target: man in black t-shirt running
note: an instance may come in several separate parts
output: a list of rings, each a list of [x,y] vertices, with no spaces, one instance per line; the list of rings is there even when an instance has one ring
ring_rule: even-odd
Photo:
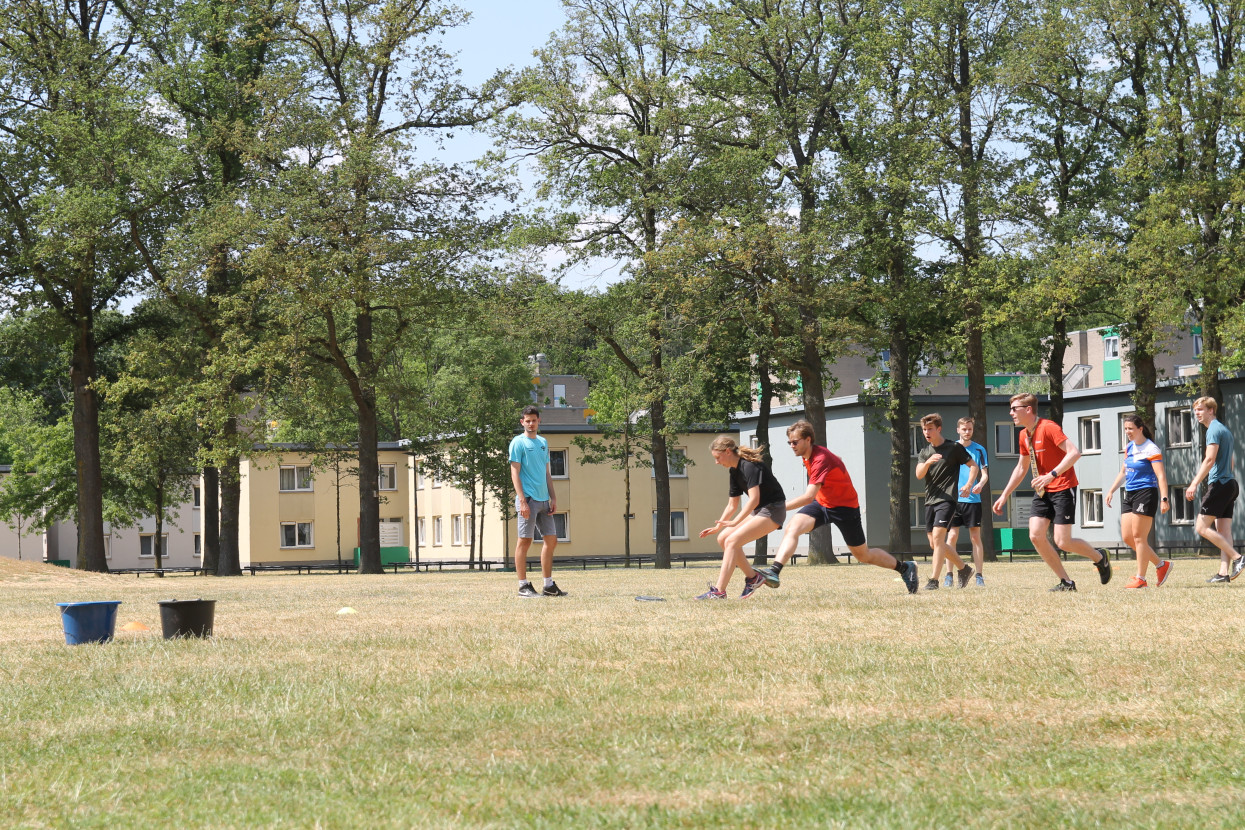
[[[941,415],[929,414],[921,419],[922,430],[928,446],[919,453],[915,472],[918,480],[924,480],[926,488],[925,513],[927,537],[932,551],[933,577],[926,584],[926,590],[937,590],[938,584],[937,575],[941,570],[944,559],[956,568],[960,588],[965,587],[974,572],[972,566],[966,564],[945,541],[959,497],[968,495],[981,470],[963,445],[943,438]],[[959,488],[960,466],[969,466],[970,474],[965,487]]]

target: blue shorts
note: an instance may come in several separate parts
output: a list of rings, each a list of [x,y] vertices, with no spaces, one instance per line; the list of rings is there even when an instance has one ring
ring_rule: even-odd
[[[828,523],[838,527],[846,544],[850,547],[864,545],[866,541],[859,508],[839,507],[827,508],[816,501],[801,508],[797,513],[813,517],[815,521],[814,530]]]

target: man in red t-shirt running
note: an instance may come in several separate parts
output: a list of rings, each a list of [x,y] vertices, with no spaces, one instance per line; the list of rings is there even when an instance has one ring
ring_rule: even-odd
[[[1035,492],[1029,523],[1030,540],[1042,558],[1061,580],[1051,591],[1076,591],[1076,585],[1068,576],[1058,552],[1047,538],[1047,530],[1054,524],[1054,542],[1060,549],[1084,556],[1094,561],[1103,585],[1111,580],[1111,565],[1106,551],[1094,548],[1089,542],[1072,536],[1071,527],[1075,520],[1077,479],[1073,467],[1082,454],[1055,422],[1037,417],[1037,398],[1033,394],[1023,393],[1010,397],[1010,414],[1014,423],[1022,428],[1018,462],[1005,488],[993,505],[993,513],[1001,515],[1008,498],[1028,472],[1032,472],[1032,485]]]
[[[826,448],[814,444],[814,427],[806,420],[799,420],[787,429],[788,444],[803,461],[808,475],[808,488],[798,497],[787,501],[788,521],[779,550],[771,567],[756,570],[765,577],[768,587],[779,588],[781,570],[794,553],[800,536],[831,522],[838,527],[852,555],[861,562],[896,571],[901,575],[909,593],[916,593],[918,586],[918,569],[914,561],[900,561],[884,550],[868,547],[861,519],[858,497],[846,468],[841,459]]]

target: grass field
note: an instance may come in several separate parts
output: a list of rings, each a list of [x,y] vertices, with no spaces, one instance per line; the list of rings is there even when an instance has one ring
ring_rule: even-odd
[[[1071,563],[1079,594],[1048,594],[1053,577],[1038,563],[988,566],[986,587],[907,595],[892,575],[867,566],[788,568],[782,586],[744,602],[692,602],[717,569],[563,571],[557,575],[567,599],[519,600],[513,575],[467,573],[142,579],[85,574],[0,560],[0,825],[20,827],[953,827],[1245,827],[1245,584],[1206,585],[1212,562],[1181,560],[1165,588],[1125,591],[1132,562],[1118,562],[1116,581],[1102,588],[1088,562]],[[105,645],[66,647],[54,601],[122,599],[118,621],[150,626]],[[216,598],[216,636],[206,640],[162,640],[157,599]],[[667,602],[636,603],[636,594],[663,595]]]

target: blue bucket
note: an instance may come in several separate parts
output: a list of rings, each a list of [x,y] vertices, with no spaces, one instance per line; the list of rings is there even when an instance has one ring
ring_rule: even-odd
[[[81,602],[56,603],[61,610],[63,627],[67,644],[72,645],[97,642],[105,642],[113,639],[117,615],[117,611],[120,601]]]

